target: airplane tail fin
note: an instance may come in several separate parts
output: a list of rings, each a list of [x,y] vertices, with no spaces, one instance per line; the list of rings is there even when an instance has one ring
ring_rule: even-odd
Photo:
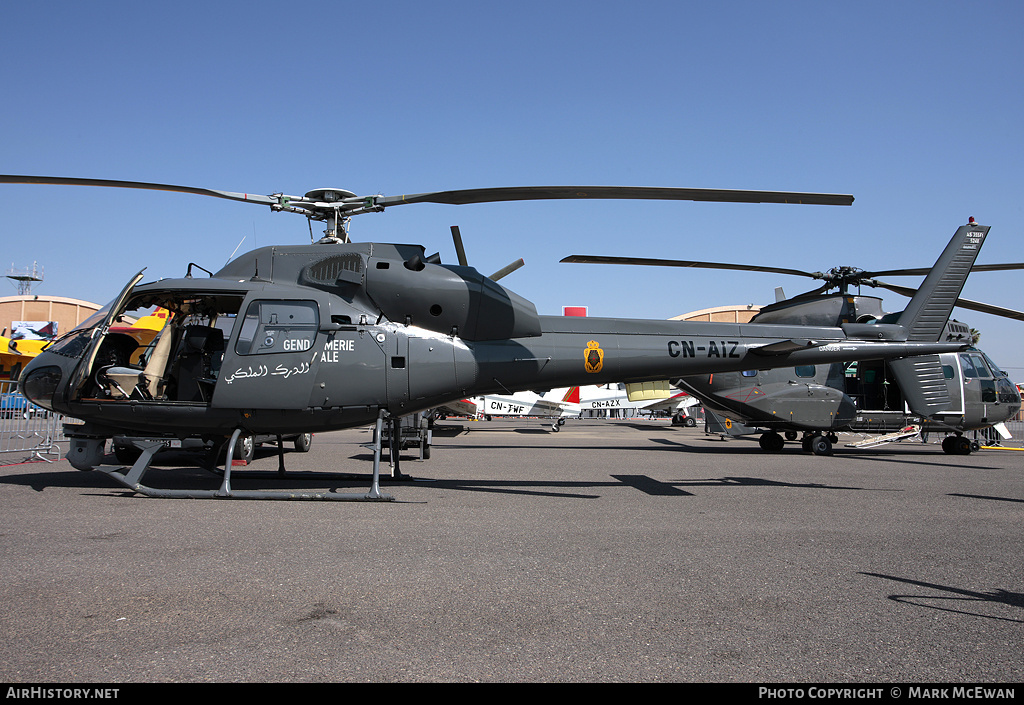
[[[580,391],[578,386],[569,389],[563,397],[561,401],[574,404],[580,404]]]
[[[959,227],[897,322],[909,330],[908,342],[937,342],[953,309],[990,228],[976,224],[971,217],[969,224]]]

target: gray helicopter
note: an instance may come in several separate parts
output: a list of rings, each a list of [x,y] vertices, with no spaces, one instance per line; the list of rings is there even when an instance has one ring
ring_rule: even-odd
[[[800,435],[803,449],[823,456],[831,453],[839,431],[895,432],[914,422],[923,430],[951,433],[941,444],[945,453],[968,454],[978,446],[963,435],[965,431],[996,428],[1019,412],[1022,400],[1015,384],[980,350],[972,346],[965,351],[893,360],[867,360],[722,372],[673,378],[672,384],[702,400],[710,429],[731,436],[760,433],[759,446],[770,453],[782,450],[786,440],[795,441]],[[573,255],[561,261],[575,262],[716,268],[774,272],[826,280],[824,286],[788,300],[777,290],[780,300],[763,308],[749,321],[753,324],[841,325],[850,321],[868,325],[896,320],[900,314],[885,314],[880,298],[850,293],[850,287],[866,284],[913,296],[916,290],[879,281],[878,276],[928,274],[928,269],[904,269],[870,272],[852,267],[839,267],[824,273],[780,268],[682,261]],[[972,342],[971,329],[961,322],[948,319],[934,340]],[[955,305],[1023,321],[1024,313],[960,298],[957,290]],[[1024,268],[1022,263],[967,266],[973,271],[992,271]],[[838,293],[823,293],[837,287]]]
[[[906,313],[893,323],[837,325],[728,324],[537,315],[535,305],[464,263],[448,266],[416,244],[351,243],[346,228],[350,216],[413,203],[463,204],[534,199],[667,199],[850,205],[851,196],[779,192],[627,187],[520,187],[361,197],[341,189],[318,189],[300,197],[277,194],[265,196],[159,184],[55,177],[0,176],[0,183],[104,186],[185,192],[263,205],[328,223],[324,237],[308,245],[264,247],[242,255],[208,277],[187,276],[141,284],[141,271],[110,304],[32,359],[19,380],[23,393],[37,405],[82,421],[64,426],[71,443],[68,459],[76,469],[99,469],[126,487],[148,496],[391,500],[379,489],[382,423],[463,398],[503,392],[617,382],[636,382],[729,371],[954,352],[966,347],[962,342],[935,342],[955,300],[969,271],[944,255]],[[325,431],[375,423],[372,485],[368,492],[301,495],[270,491],[241,492],[230,488],[232,450],[241,434],[289,434]],[[219,490],[163,490],[142,484],[154,453],[176,440],[198,437],[227,442],[227,459]],[[141,356],[111,328],[118,319],[159,306],[174,314]],[[116,436],[142,452],[129,470],[104,468],[106,442]],[[972,262],[988,233],[988,226],[963,226],[948,247]]]
[[[831,453],[839,431],[865,432],[879,434],[902,431],[910,423],[923,432],[951,433],[941,443],[945,453],[968,454],[980,446],[963,434],[967,431],[993,429],[1005,434],[1003,423],[1017,415],[1022,405],[1017,387],[984,352],[972,346],[961,353],[944,353],[937,356],[941,374],[929,391],[948,400],[940,408],[933,403],[921,406],[920,381],[904,363],[918,363],[913,357],[897,361],[878,360],[723,373],[674,379],[672,383],[701,400],[716,432],[732,435],[760,433],[759,444],[764,451],[777,452],[783,448],[785,440],[796,441],[800,436],[803,449],[822,456]],[[950,320],[949,329],[966,328],[962,323]]]

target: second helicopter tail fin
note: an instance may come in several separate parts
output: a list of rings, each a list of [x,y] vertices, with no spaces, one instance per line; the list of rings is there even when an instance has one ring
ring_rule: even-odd
[[[905,310],[897,322],[908,329],[908,342],[935,342],[939,340],[987,235],[990,227],[975,224],[972,220],[957,230]],[[926,355],[890,361],[890,366],[911,410],[925,416],[950,407],[952,401],[948,391],[940,360],[937,355]]]
[[[938,341],[991,227],[975,224],[972,217],[969,223],[958,228],[897,322],[909,330],[907,341],[912,342],[934,342]]]

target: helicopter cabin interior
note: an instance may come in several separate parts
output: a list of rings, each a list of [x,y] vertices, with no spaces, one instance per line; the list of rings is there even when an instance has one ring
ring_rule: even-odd
[[[844,376],[845,392],[856,401],[857,410],[904,411],[906,407],[904,397],[894,374],[888,364],[882,360],[871,360],[852,363],[846,367]],[[980,393],[980,402],[993,403],[999,401],[998,380],[1005,375],[982,351],[974,349],[955,354],[942,355],[942,369],[945,380],[956,388],[961,385],[955,382],[961,375],[965,383],[975,385]],[[962,390],[954,389],[953,393],[957,398],[962,395]],[[953,363],[959,363],[960,373],[954,368]]]
[[[175,296],[169,294],[159,297],[148,296],[131,301],[103,338],[90,365],[89,375],[83,378],[79,398],[84,399],[209,403],[216,385],[227,342],[230,338],[244,299],[242,295]],[[250,348],[263,320],[276,323],[278,311],[263,311],[256,301],[244,317],[238,345]],[[130,315],[157,306],[170,312],[162,329],[157,331],[136,330],[124,324],[124,314]],[[314,310],[310,327],[315,337],[316,326]]]

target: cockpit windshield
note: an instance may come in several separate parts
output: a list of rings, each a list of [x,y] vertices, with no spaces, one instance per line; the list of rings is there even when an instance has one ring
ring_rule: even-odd
[[[111,308],[118,299],[114,299],[98,310],[66,334],[60,337],[50,345],[45,348],[48,352],[54,352],[69,357],[77,357],[81,355],[93,337],[95,331],[104,321],[107,317]]]
[[[992,361],[992,360],[987,354],[982,352],[981,354],[987,363],[989,368],[992,372],[994,376],[1001,377],[1006,376],[1006,373],[1002,371],[1002,369]]]
[[[991,378],[992,376],[981,354],[973,352],[969,353],[960,353],[961,364],[965,378]]]

